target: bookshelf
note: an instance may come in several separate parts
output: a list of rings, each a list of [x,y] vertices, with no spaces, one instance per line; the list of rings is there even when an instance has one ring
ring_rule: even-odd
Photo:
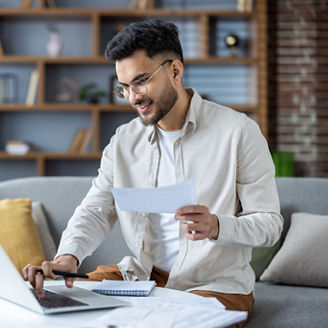
[[[137,116],[128,104],[109,103],[110,82],[115,73],[114,63],[105,59],[103,55],[107,41],[116,33],[117,27],[135,21],[150,18],[160,18],[172,21],[178,25],[185,57],[185,72],[184,83],[186,87],[194,87],[203,95],[209,99],[246,113],[258,122],[264,135],[268,137],[267,102],[266,1],[255,1],[252,10],[237,11],[238,1],[222,1],[223,6],[211,0],[203,0],[201,9],[194,6],[196,1],[179,1],[161,0],[148,1],[145,9],[129,9],[130,1],[105,1],[97,0],[92,2],[70,0],[62,1],[51,1],[56,4],[49,9],[46,1],[33,1],[31,8],[20,8],[20,1],[7,1],[8,5],[0,7],[0,40],[2,47],[0,58],[0,73],[10,73],[19,77],[19,96],[15,103],[0,103],[0,176],[0,180],[29,175],[95,175],[103,149],[118,126]],[[100,88],[106,91],[107,96],[98,103],[86,103],[78,100],[58,101],[58,86],[63,79],[83,84],[96,82]],[[49,34],[47,26],[55,24],[62,33],[63,47],[61,54],[54,58],[48,55],[45,47]],[[79,153],[69,152],[77,132],[82,129],[92,129],[91,147],[87,152]],[[23,140],[31,143],[36,149],[23,156],[11,155],[4,151],[7,140]],[[235,56],[231,56],[223,43],[224,36],[230,32],[238,33],[243,43]],[[29,105],[25,103],[32,71],[38,72],[38,84],[34,103]],[[65,171],[65,164],[77,168]],[[80,173],[78,168],[84,166]]]

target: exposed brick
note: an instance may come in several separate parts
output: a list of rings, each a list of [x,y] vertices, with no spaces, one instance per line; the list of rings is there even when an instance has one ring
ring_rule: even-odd
[[[323,176],[328,177],[328,1],[310,0],[268,0],[269,19],[268,26],[269,35],[268,52],[268,60],[269,106],[270,138],[274,138],[273,149],[280,151],[290,151],[294,153],[296,175],[303,176]]]

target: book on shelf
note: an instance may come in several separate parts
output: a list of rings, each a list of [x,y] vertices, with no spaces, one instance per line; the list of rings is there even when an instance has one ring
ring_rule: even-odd
[[[56,5],[54,0],[46,0],[47,5],[48,3],[48,8],[56,8]]]
[[[237,10],[243,12],[249,12],[253,10],[253,0],[237,0]]]
[[[156,281],[129,281],[111,280],[107,280],[105,279],[95,287],[92,291],[105,295],[128,296],[148,296],[152,291],[156,285]]]
[[[88,151],[89,145],[91,141],[92,137],[92,131],[91,129],[87,129],[84,134],[83,140],[82,140],[79,152],[82,153],[87,153]]]
[[[139,0],[138,7],[138,8],[142,10],[147,9],[149,4],[148,5],[148,0]]]
[[[15,155],[23,155],[27,154],[30,150],[30,145],[27,143],[23,141],[15,140],[10,140],[9,142],[8,140],[5,146],[5,150],[8,154]]]
[[[1,40],[0,41],[0,56],[3,56],[4,54],[3,48]]]
[[[34,0],[22,0],[20,4],[20,9],[28,9],[30,8],[33,1]]]
[[[39,72],[36,70],[31,72],[28,88],[27,92],[26,101],[25,100],[26,105],[31,106],[36,103],[35,102],[38,87],[39,79]]]
[[[149,1],[147,0],[130,0],[128,7],[128,8],[133,9],[139,9],[143,10],[148,8],[149,6]]]
[[[90,129],[81,129],[79,130],[78,130],[72,143],[69,150],[70,153],[86,153],[92,137],[92,130]]]
[[[253,10],[253,0],[246,0],[246,3],[245,10],[249,12]]]

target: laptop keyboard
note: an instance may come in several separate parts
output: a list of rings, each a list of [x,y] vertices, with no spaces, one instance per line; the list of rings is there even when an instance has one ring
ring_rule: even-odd
[[[49,309],[52,308],[70,307],[75,306],[79,306],[88,305],[88,304],[78,301],[69,297],[57,294],[53,292],[47,291],[49,290],[44,290],[44,295],[46,296],[42,299],[39,299],[35,290],[31,289],[32,292],[38,301],[41,306]]]

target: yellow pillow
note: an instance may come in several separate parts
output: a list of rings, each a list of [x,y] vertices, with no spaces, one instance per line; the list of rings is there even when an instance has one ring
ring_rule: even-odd
[[[0,243],[20,273],[22,274],[23,267],[29,263],[37,265],[40,265],[45,259],[42,248],[39,235],[31,214],[31,199],[5,199],[0,201]]]

